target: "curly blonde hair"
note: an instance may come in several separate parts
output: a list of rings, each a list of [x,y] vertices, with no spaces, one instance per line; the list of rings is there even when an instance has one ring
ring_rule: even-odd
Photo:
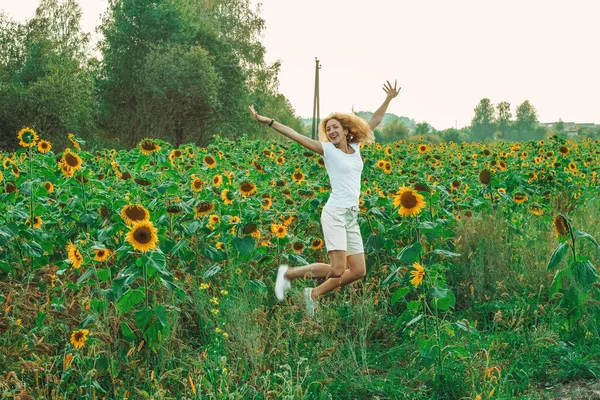
[[[349,131],[347,138],[348,143],[370,143],[374,142],[374,135],[370,128],[369,124],[363,119],[353,114],[340,113],[336,112],[329,115],[329,116],[322,120],[319,126],[319,140],[323,142],[328,142],[329,140],[326,133],[326,126],[329,121],[333,119],[337,120],[341,124],[343,128]]]

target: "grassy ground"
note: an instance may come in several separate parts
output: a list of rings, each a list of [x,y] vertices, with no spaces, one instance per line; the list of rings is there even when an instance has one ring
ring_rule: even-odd
[[[65,284],[57,302],[46,297],[49,270],[43,268],[25,280],[5,279],[0,285],[4,305],[0,322],[0,392],[4,397],[29,398],[97,398],[334,399],[553,398],[597,396],[598,386],[594,381],[600,372],[597,288],[591,288],[578,320],[570,324],[572,311],[559,296],[549,294],[554,274],[545,267],[558,242],[547,220],[530,216],[516,231],[505,215],[491,213],[460,219],[454,230],[455,251],[460,255],[446,272],[447,282],[456,295],[455,309],[409,324],[397,322],[412,300],[419,300],[418,293],[412,293],[403,301],[391,302],[399,282],[383,285],[383,278],[391,272],[391,266],[374,265],[361,282],[331,294],[321,301],[315,319],[308,318],[303,307],[302,288],[315,285],[314,281],[297,280],[286,303],[277,303],[272,294],[274,272],[262,280],[246,279],[232,266],[215,274],[180,275],[184,296],[165,290],[156,290],[149,298],[150,305],[164,304],[169,321],[165,339],[152,349],[136,335],[128,336],[116,309],[95,304],[91,289],[74,291]],[[600,200],[594,199],[572,213],[573,226],[600,239]],[[88,318],[89,340],[68,362],[65,338],[70,328]],[[442,356],[429,363],[420,348],[426,340],[437,340]],[[590,255],[592,265],[599,265],[600,253],[591,243],[581,241],[578,250]]]

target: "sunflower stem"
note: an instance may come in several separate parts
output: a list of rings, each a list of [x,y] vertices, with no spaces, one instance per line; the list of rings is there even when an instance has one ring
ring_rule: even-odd
[[[33,195],[33,175],[32,170],[33,172],[32,162],[33,156],[32,151],[32,147],[34,146],[32,146],[28,148],[29,162],[29,180],[31,181],[30,194],[30,224],[33,230],[34,228],[35,221],[34,220]],[[34,267],[34,258],[35,257],[31,256],[31,271],[33,271]]]
[[[577,260],[576,255],[575,240],[575,236],[570,222],[565,217],[565,221],[567,221],[567,225],[569,229],[570,237],[571,235],[572,245],[573,261],[576,262]]]

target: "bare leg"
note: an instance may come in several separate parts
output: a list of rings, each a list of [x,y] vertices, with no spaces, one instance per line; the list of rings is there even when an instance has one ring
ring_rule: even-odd
[[[285,278],[291,280],[307,277],[316,278],[320,278],[339,277],[344,273],[346,264],[346,252],[341,250],[329,251],[329,256],[331,264],[319,263],[310,264],[302,267],[289,268],[286,273]]]
[[[316,299],[317,298],[339,287],[342,287],[362,278],[366,272],[366,265],[364,255],[364,253],[359,253],[347,257],[348,263],[351,268],[347,270],[339,277],[330,278],[320,285],[312,290],[312,297]]]

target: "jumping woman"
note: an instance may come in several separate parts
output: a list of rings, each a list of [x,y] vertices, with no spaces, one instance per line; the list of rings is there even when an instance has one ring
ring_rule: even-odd
[[[393,88],[388,80],[382,89],[386,92],[386,99],[368,122],[352,114],[332,113],[319,124],[319,141],[313,140],[270,118],[260,115],[249,105],[249,110],[257,121],[266,125],[310,150],[323,156],[324,161],[332,189],[331,194],[321,213],[321,223],[330,264],[318,263],[293,268],[283,265],[279,266],[275,286],[275,295],[281,302],[291,286],[291,281],[299,278],[310,277],[326,279],[322,284],[314,288],[308,288],[304,290],[305,303],[309,316],[314,316],[318,298],[335,289],[347,285],[364,277],[366,273],[366,266],[362,238],[357,220],[363,163],[360,153],[360,143],[369,143],[374,141],[373,131],[381,122],[391,100],[397,96],[401,88],[396,89],[396,81]]]

